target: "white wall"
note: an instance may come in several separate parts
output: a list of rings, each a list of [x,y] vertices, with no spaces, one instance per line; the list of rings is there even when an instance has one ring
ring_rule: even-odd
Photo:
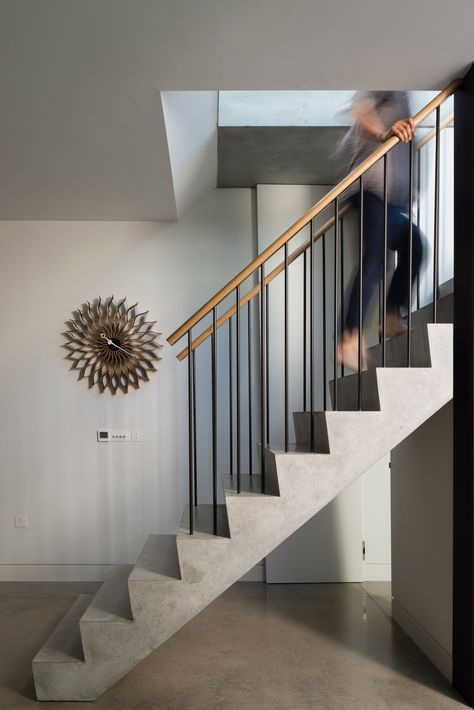
[[[349,126],[353,121],[350,105],[355,91],[320,90],[292,91],[281,90],[275,91],[265,90],[261,91],[219,91],[219,126]],[[434,98],[437,92],[429,91],[409,91],[411,115],[418,111]],[[431,114],[422,124],[433,126],[435,114]],[[354,84],[354,88],[360,86],[359,77]]]
[[[391,510],[392,520],[392,571],[393,617],[448,679],[452,676],[452,415],[451,402],[418,429],[392,452]],[[454,242],[453,237],[454,214],[453,207],[454,182],[453,163],[453,128],[447,128],[441,133],[440,156],[440,285],[453,277]],[[426,239],[427,255],[421,277],[421,306],[432,301],[433,283],[434,183],[435,145],[434,139],[421,150],[421,178],[420,225]]]
[[[392,571],[393,617],[423,650],[444,675],[451,679],[452,659],[452,500],[453,493],[452,448],[452,401],[426,422],[408,438],[392,451]]]
[[[217,175],[217,115],[218,95],[216,91],[166,91],[161,93],[176,204],[179,218],[208,192],[216,187]]]
[[[265,91],[219,91],[219,126],[349,126],[351,122],[348,110],[354,91]]]
[[[150,532],[174,532],[187,494],[186,364],[174,359],[178,349],[167,346],[165,337],[253,257],[251,191],[246,189],[214,190],[178,223],[134,222],[0,222],[0,320],[2,336],[0,383],[0,579],[91,580],[102,578],[111,564],[133,562]],[[157,322],[164,345],[158,371],[140,391],[114,397],[90,390],[69,371],[61,334],[73,309],[88,299],[112,294],[138,302]],[[97,444],[96,431],[99,427],[145,429],[144,444]],[[200,460],[203,472],[210,471],[209,447],[201,447]],[[14,528],[14,513],[28,514],[29,528]]]
[[[454,130],[451,126],[441,131],[440,148],[440,200],[439,223],[439,283],[443,284],[453,278],[454,274]],[[435,140],[433,139],[421,149],[421,174],[420,227],[425,239],[425,259],[420,276],[420,302],[422,306],[432,301],[433,289],[433,253],[434,231],[434,199],[435,161]],[[427,132],[422,130],[420,136]]]

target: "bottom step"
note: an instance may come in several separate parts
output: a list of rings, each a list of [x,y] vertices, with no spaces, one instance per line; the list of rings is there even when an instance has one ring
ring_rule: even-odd
[[[32,664],[41,663],[79,663],[84,662],[84,658],[82,642],[79,624],[80,619],[89,606],[94,595],[80,595],[73,604],[34,659]]]

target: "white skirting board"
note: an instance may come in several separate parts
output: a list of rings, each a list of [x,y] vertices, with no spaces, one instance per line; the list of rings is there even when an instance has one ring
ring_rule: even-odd
[[[265,566],[265,560],[262,560],[244,575],[239,581],[242,582],[264,582],[266,577]]]
[[[392,578],[391,563],[364,563],[363,568],[363,577],[364,581],[371,581],[390,582]]]
[[[16,564],[0,564],[0,582],[24,582],[28,581],[35,582],[86,582],[103,581],[114,566],[105,564],[81,565]],[[265,582],[265,565],[263,560],[242,577],[240,581],[247,582]]]
[[[7,581],[22,582],[26,581],[39,582],[87,582],[104,581],[114,565],[100,564],[60,564],[56,565],[46,564],[0,564],[0,581]]]
[[[428,631],[393,598],[392,601],[392,617],[412,640],[416,643],[423,652],[449,681],[452,682],[452,656],[430,635]]]

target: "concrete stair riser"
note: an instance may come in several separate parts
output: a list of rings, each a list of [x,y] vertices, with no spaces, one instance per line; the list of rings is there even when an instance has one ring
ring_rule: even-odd
[[[430,367],[430,352],[428,336],[426,327],[412,328],[410,343],[410,367]],[[385,346],[385,367],[406,367],[408,360],[408,339],[406,334],[387,340]],[[368,349],[368,356],[371,362],[372,367],[381,367],[382,361],[382,345],[378,344]]]
[[[297,444],[310,446],[311,440],[311,415],[313,418],[313,431],[314,447],[313,451],[319,453],[330,453],[329,443],[325,412],[311,412],[294,412],[293,417],[295,432],[295,436]]]

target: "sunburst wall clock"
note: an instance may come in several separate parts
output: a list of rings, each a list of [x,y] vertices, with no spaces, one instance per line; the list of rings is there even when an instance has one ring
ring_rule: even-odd
[[[67,341],[64,346],[68,351],[66,358],[72,362],[70,370],[78,370],[78,380],[87,379],[89,388],[97,387],[101,393],[108,389],[114,395],[119,391],[127,393],[130,386],[138,390],[140,383],[149,381],[149,375],[156,371],[156,365],[160,359],[156,351],[163,346],[156,341],[161,334],[153,329],[156,322],[146,320],[148,312],[137,312],[137,303],[127,307],[125,298],[116,302],[113,296],[105,300],[100,299],[84,304],[73,312],[73,317],[65,323],[69,328],[64,334]]]

